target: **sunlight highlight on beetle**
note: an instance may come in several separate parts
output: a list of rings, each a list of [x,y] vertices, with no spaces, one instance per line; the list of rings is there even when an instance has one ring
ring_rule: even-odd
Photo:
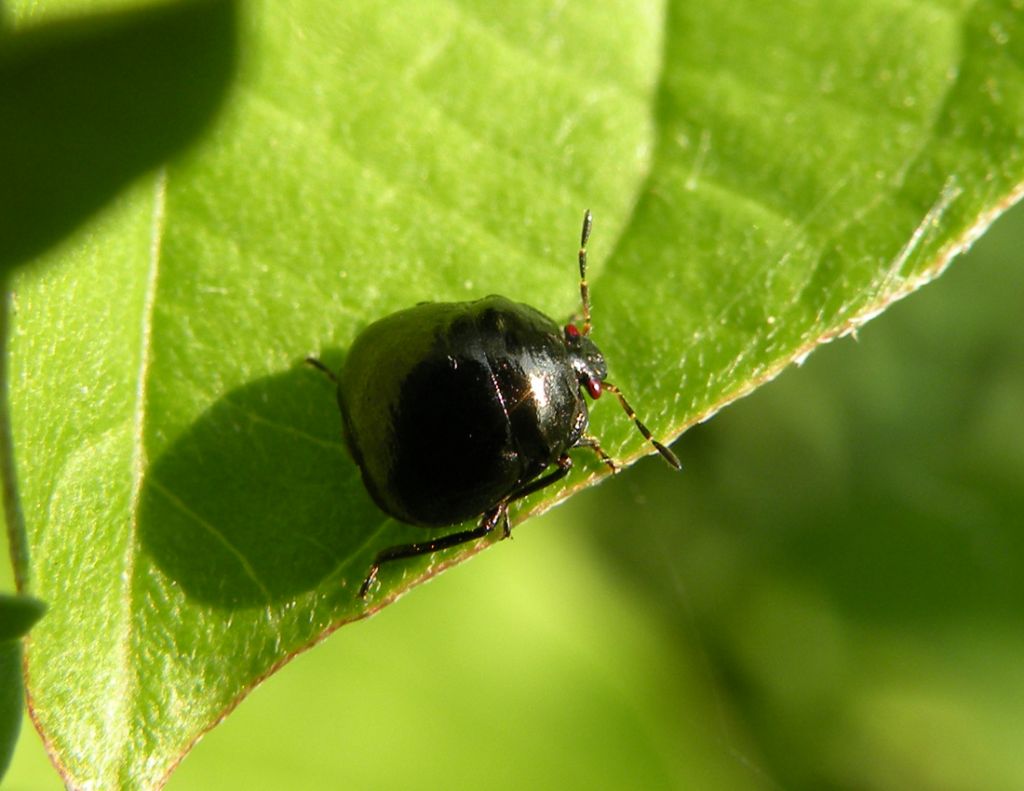
[[[550,398],[547,387],[547,377],[542,373],[529,374],[531,396],[535,401],[539,409],[547,408]]]

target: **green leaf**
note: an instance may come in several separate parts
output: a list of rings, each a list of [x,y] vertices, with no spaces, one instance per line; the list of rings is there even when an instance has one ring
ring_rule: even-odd
[[[423,534],[386,520],[371,504],[340,441],[340,421],[329,382],[301,362],[311,352],[333,365],[368,321],[417,301],[469,299],[497,291],[563,319],[577,306],[574,260],[580,215],[589,206],[596,216],[591,246],[595,337],[609,360],[611,374],[658,437],[670,438],[930,279],[1019,192],[1024,176],[1021,18],[1011,1],[915,5],[824,3],[657,5],[520,4],[508,9],[468,3],[246,5],[238,83],[217,129],[188,157],[138,184],[17,282],[11,350],[12,422],[32,564],[21,573],[52,610],[34,633],[28,660],[36,722],[71,785],[154,787],[199,737],[257,683],[298,651],[478,547],[386,567],[368,605],[353,596],[377,550]],[[592,411],[592,431],[614,457],[630,461],[651,450],[612,402]],[[568,482],[537,494],[516,515],[543,509],[606,473],[583,452]]]
[[[45,605],[32,597],[0,594],[0,780],[4,775],[9,765],[20,730],[21,716],[24,705],[22,679],[22,653],[19,638],[24,635],[45,611]]]

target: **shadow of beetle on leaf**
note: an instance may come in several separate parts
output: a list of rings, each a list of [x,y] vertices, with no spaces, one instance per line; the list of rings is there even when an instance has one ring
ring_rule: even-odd
[[[255,380],[224,395],[149,466],[140,497],[139,524],[142,544],[163,572],[180,585],[191,600],[231,609],[280,603],[312,590],[329,578],[337,578],[339,589],[355,591],[348,579],[357,587],[373,557],[372,540],[383,524],[391,521],[374,506],[363,486],[358,469],[344,445],[334,387],[323,374],[301,361],[285,372]],[[337,371],[342,355],[334,351],[324,354],[325,363]]]

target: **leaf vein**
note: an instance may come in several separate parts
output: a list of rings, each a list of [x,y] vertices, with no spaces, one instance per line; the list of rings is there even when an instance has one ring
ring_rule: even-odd
[[[185,502],[153,476],[147,477],[147,483],[164,496],[167,501],[210,535],[236,559],[245,573],[264,595],[269,603],[274,600],[270,591],[260,579],[252,565],[241,551],[229,541],[219,529],[187,506]]]

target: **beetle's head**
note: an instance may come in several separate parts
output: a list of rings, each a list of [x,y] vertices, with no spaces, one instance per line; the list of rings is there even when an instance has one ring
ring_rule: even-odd
[[[566,324],[564,331],[565,343],[569,352],[570,360],[580,385],[593,399],[597,399],[602,393],[602,382],[607,378],[607,366],[603,355],[594,343],[573,324]]]

